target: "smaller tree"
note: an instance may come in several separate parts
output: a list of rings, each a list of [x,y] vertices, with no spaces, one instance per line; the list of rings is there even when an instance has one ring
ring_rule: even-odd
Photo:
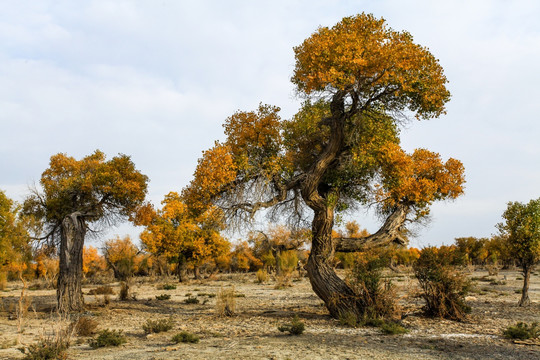
[[[255,271],[261,268],[263,265],[262,261],[255,256],[247,241],[243,241],[236,244],[231,254],[231,269],[234,271],[243,271],[241,272]]]
[[[115,278],[121,281],[120,300],[127,300],[129,297],[130,279],[133,276],[137,269],[137,255],[139,254],[139,250],[133,243],[129,235],[122,238],[118,236],[115,238],[107,241],[103,249],[104,256],[108,266],[113,270]]]
[[[148,251],[157,256],[165,256],[171,261],[177,262],[177,272],[180,282],[187,281],[187,266],[193,266],[196,277],[198,273],[198,267],[209,259],[216,259],[228,253],[230,248],[230,243],[220,235],[219,231],[223,229],[223,218],[220,211],[215,207],[209,207],[202,211],[196,211],[188,206],[182,197],[177,192],[170,192],[162,202],[162,209],[156,211],[152,208],[142,208],[138,216],[138,223],[146,227],[140,236],[142,242]]]
[[[522,296],[518,304],[520,306],[526,306],[530,304],[528,292],[530,276],[534,266],[540,259],[540,199],[532,200],[527,204],[523,204],[518,202],[509,202],[506,210],[502,216],[506,222],[497,225],[502,235],[507,237],[510,252],[522,269],[524,280],[522,292]]]
[[[103,250],[104,256],[108,266],[113,270],[115,278],[121,281],[126,281],[136,272],[136,257],[139,252],[138,248],[133,243],[129,235],[122,238],[118,236],[113,239],[106,241]]]
[[[51,156],[49,167],[43,172],[40,180],[41,190],[35,188],[24,203],[23,212],[32,216],[42,226],[37,230],[39,240],[46,240],[59,250],[59,273],[57,283],[58,312],[81,312],[84,308],[84,299],[82,294],[81,281],[83,274],[83,248],[87,232],[95,232],[106,226],[110,226],[124,220],[131,220],[140,206],[143,205],[147,190],[148,178],[137,170],[129,156],[121,154],[108,160],[103,152],[97,150],[93,153],[79,160],[61,153]]]
[[[46,282],[48,287],[52,288],[57,280],[59,271],[59,260],[57,254],[57,249],[50,246],[44,245],[37,250],[34,255],[35,269],[35,274],[37,278],[44,278]]]
[[[269,227],[268,232],[256,231],[251,233],[248,241],[252,246],[256,255],[267,265],[271,263],[275,266],[276,276],[282,275],[283,263],[282,254],[289,251],[298,251],[304,244],[310,240],[311,232],[307,229],[291,229],[282,225],[274,225]],[[270,259],[266,259],[269,254]],[[298,264],[294,264],[294,268]]]
[[[0,290],[4,286],[7,279],[7,273],[8,269],[13,268],[15,264],[21,264],[28,261],[31,255],[30,239],[24,222],[19,216],[19,207],[0,190]]]

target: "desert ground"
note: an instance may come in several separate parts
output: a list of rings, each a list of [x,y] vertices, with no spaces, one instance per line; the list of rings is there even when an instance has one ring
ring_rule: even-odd
[[[277,289],[273,280],[261,284],[256,282],[255,274],[221,274],[208,279],[179,284],[172,278],[135,278],[131,287],[135,300],[118,301],[119,283],[111,283],[115,293],[107,304],[105,295],[87,295],[99,285],[86,284],[83,288],[87,310],[83,315],[98,321],[98,329],[121,329],[129,341],[119,347],[91,348],[88,343],[93,338],[71,335],[71,345],[68,351],[68,359],[353,359],[540,359],[540,342],[515,342],[502,336],[503,329],[520,321],[529,323],[540,320],[540,275],[532,275],[530,294],[532,305],[523,309],[517,306],[522,280],[518,271],[502,271],[496,276],[490,276],[480,269],[469,274],[474,281],[474,289],[466,299],[473,310],[464,322],[427,318],[422,315],[422,300],[414,296],[418,285],[410,272],[391,273],[393,283],[398,286],[403,314],[402,323],[410,332],[400,335],[383,335],[379,328],[365,327],[353,328],[344,326],[329,316],[320,299],[313,292],[306,277],[293,277],[290,288]],[[19,359],[25,356],[19,349],[55,333],[60,328],[74,319],[61,319],[54,313],[55,289],[26,290],[28,311],[22,319],[17,319],[15,308],[20,296],[22,283],[10,282],[7,289],[0,293],[0,359]],[[216,295],[221,289],[235,289],[236,310],[234,316],[222,317],[216,313]],[[146,335],[141,326],[149,319],[170,319],[174,321],[174,328],[166,332]],[[294,336],[278,331],[277,326],[289,322],[295,314],[306,326],[303,335]],[[181,330],[200,335],[200,342],[175,344],[170,339]],[[189,297],[199,299],[199,304],[189,304],[184,301]],[[177,289],[163,290],[163,284],[175,284]],[[155,299],[162,294],[171,294],[170,300]]]

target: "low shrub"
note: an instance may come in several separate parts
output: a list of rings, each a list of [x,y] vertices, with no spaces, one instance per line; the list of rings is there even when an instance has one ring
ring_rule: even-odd
[[[259,269],[256,274],[257,279],[257,283],[263,283],[267,281],[268,281],[268,273],[267,271],[263,269]]]
[[[128,282],[129,281],[122,281],[121,284],[119,295],[119,300],[121,301],[125,301],[129,300],[129,292],[130,286]]]
[[[170,294],[159,294],[161,295],[156,295],[155,297],[156,299],[161,301],[162,300],[168,300],[172,297],[171,296]]]
[[[415,275],[419,282],[421,290],[421,297],[425,300],[426,304],[424,308],[426,315],[433,316],[459,321],[463,320],[470,311],[470,307],[465,302],[465,297],[470,289],[470,282],[465,276],[449,263],[448,257],[443,254],[439,253],[438,249],[433,247],[429,247],[422,250],[420,256],[413,266]]]
[[[291,335],[300,335],[304,332],[305,328],[305,327],[304,323],[300,321],[297,315],[295,315],[290,324],[285,324],[278,326],[278,330],[281,332],[287,332]]]
[[[67,359],[67,355],[66,351],[69,347],[70,344],[69,339],[66,339],[62,336],[56,336],[52,338],[41,339],[38,343],[30,345],[25,350],[25,360],[47,360],[60,359],[62,360]]]
[[[126,336],[119,330],[112,330],[106,329],[101,331],[96,339],[92,340],[89,344],[92,348],[96,349],[97,348],[115,346],[119,346],[127,342]]]
[[[291,280],[292,276],[291,273],[289,273],[283,272],[282,274],[276,277],[276,283],[274,287],[275,289],[280,290],[292,287]]]
[[[515,339],[523,340],[530,339],[534,339],[540,337],[540,328],[537,322],[530,325],[522,322],[518,322],[515,326],[510,326],[503,331],[503,335],[508,338]]]
[[[357,315],[353,312],[346,312],[339,315],[339,324],[343,326],[350,327],[357,327],[358,323],[358,319]]]
[[[216,311],[219,316],[232,316],[235,314],[235,310],[236,304],[234,286],[230,289],[220,289],[217,295],[216,306]]]
[[[183,301],[187,304],[199,304],[200,302],[198,298],[191,296],[190,296]]]
[[[176,285],[172,284],[165,284],[164,286],[163,284],[163,289],[166,290],[175,290],[177,288]]]
[[[93,335],[96,331],[98,325],[97,321],[85,316],[86,317],[80,317],[77,321],[73,323],[73,327],[75,332],[78,336],[89,336]]]
[[[385,334],[390,335],[404,334],[409,332],[410,331],[398,323],[394,322],[386,322],[380,326],[381,331]]]
[[[155,333],[165,332],[170,330],[174,327],[174,322],[172,318],[168,318],[170,319],[164,319],[154,320],[148,319],[144,325],[143,323],[143,329],[146,334]]]
[[[347,282],[353,290],[355,298],[357,303],[358,313],[350,314],[343,314],[347,318],[347,322],[352,323],[354,315],[357,317],[357,322],[363,324],[368,321],[385,318],[395,318],[399,312],[399,307],[397,303],[397,299],[396,290],[390,279],[383,277],[383,270],[389,265],[389,258],[373,253],[365,253],[364,256],[356,261],[347,278]]]
[[[114,291],[111,286],[105,285],[106,286],[101,286],[94,289],[91,289],[88,294],[91,295],[114,295]]]
[[[180,343],[198,343],[200,339],[197,335],[190,333],[186,331],[183,331],[173,336],[172,341],[177,344]]]
[[[374,327],[382,327],[385,323],[385,321],[383,319],[379,318],[369,318],[365,319],[359,324],[363,326]]]

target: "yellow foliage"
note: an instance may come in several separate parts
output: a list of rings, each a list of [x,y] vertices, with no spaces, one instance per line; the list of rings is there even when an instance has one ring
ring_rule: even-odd
[[[307,94],[335,89],[345,91],[354,90],[361,98],[379,101],[400,110],[406,107],[425,118],[435,117],[444,112],[444,103],[451,97],[445,86],[447,80],[437,59],[425,48],[413,43],[413,38],[407,31],[399,32],[387,27],[384,19],[376,19],[372,14],[361,14],[356,16],[347,17],[331,28],[321,27],[299,46],[295,48],[296,64],[292,80],[297,86],[299,90]],[[390,97],[395,101],[389,102]],[[377,93],[377,98],[372,97]]]
[[[454,199],[463,193],[464,175],[464,167],[460,161],[452,158],[443,163],[439,154],[423,149],[416,149],[412,155],[407,154],[396,144],[389,143],[382,151],[381,158],[383,173],[382,185],[378,189],[376,196],[378,201],[384,202],[389,208],[399,204],[413,205],[420,209],[419,216],[427,215],[427,206],[436,200]]]
[[[177,192],[170,192],[162,202],[162,208],[155,213],[152,222],[148,224],[140,236],[142,242],[148,251],[156,255],[161,255],[171,259],[183,256],[192,265],[201,265],[207,260],[217,258],[229,252],[229,242],[218,233],[223,227],[221,211],[214,207],[208,207],[196,217]]]
[[[194,174],[194,178],[189,185],[183,192],[182,197],[190,204],[190,208],[198,214],[204,212],[210,205],[212,197],[219,193],[221,187],[235,179],[237,172],[237,168],[234,162],[230,146],[221,144],[217,142],[214,147],[204,152],[202,158],[200,158]]]
[[[134,165],[129,156],[119,155],[107,161],[104,152],[97,150],[94,153],[79,160],[61,153],[51,156],[49,167],[43,172],[40,182],[43,187],[44,193],[42,197],[30,196],[25,203],[26,211],[42,218],[54,226],[63,220],[65,216],[80,210],[92,215],[85,218],[89,221],[95,221],[104,217],[121,215],[131,218],[138,207],[142,205],[146,194],[148,178],[135,169]]]
[[[83,271],[84,275],[88,275],[91,276],[102,271],[106,270],[106,262],[104,258],[98,253],[98,249],[94,247],[90,246],[85,246],[83,249]]]
[[[247,271],[254,271],[260,269],[263,265],[261,261],[253,255],[253,253],[247,242],[243,241],[235,245],[234,249],[231,255],[232,260],[231,265],[234,270]]]

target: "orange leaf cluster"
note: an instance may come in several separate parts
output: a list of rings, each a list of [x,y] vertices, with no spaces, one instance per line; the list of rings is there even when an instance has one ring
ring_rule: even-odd
[[[210,207],[198,216],[193,216],[193,212],[188,207],[181,196],[175,192],[170,192],[162,202],[163,207],[155,213],[152,220],[140,236],[143,243],[148,251],[156,255],[162,255],[168,258],[173,258],[183,255],[190,263],[199,264],[211,258],[216,258],[229,251],[229,242],[218,233],[223,228],[221,213],[216,207]]]
[[[91,276],[102,271],[106,270],[106,262],[104,258],[98,253],[98,249],[94,247],[90,246],[85,246],[83,249],[83,272],[85,276]]]
[[[386,26],[384,19],[376,19],[372,14],[362,14],[346,18],[331,28],[322,27],[295,49],[296,65],[292,80],[297,86],[299,91],[309,94],[334,89],[348,91],[352,89],[363,99],[373,99],[371,95],[375,93],[383,93],[385,98],[380,101],[400,111],[406,107],[425,118],[435,117],[444,112],[444,104],[450,96],[445,87],[447,80],[439,63],[427,49],[414,43],[411,35],[406,32],[398,32]]]
[[[50,160],[50,167],[43,172],[40,182],[44,190],[44,204],[32,197],[27,200],[26,205],[34,214],[42,215],[47,221],[59,222],[68,214],[78,211],[90,215],[86,218],[93,220],[98,220],[111,215],[119,215],[131,217],[138,206],[142,204],[146,195],[148,178],[137,170],[129,157],[125,155],[120,155],[107,161],[104,152],[97,150],[92,154],[79,160],[61,153],[52,156]],[[38,209],[41,205],[45,209]]]
[[[188,187],[183,191],[182,196],[194,211],[199,214],[205,211],[210,205],[212,199],[221,189],[225,185],[233,181],[237,175],[237,166],[235,165],[233,155],[229,146],[216,142],[214,147],[204,152],[202,158],[199,159],[197,167],[194,174],[194,178]]]
[[[444,163],[441,159],[439,154],[423,149],[416,149],[411,155],[407,154],[396,144],[389,143],[383,150],[381,156],[383,173],[382,184],[378,189],[376,196],[378,201],[383,201],[387,206],[392,207],[398,204],[410,205],[427,212],[427,207],[435,200],[455,199],[463,193],[464,175],[464,167],[459,160],[451,158]],[[426,212],[418,215],[426,215]]]

